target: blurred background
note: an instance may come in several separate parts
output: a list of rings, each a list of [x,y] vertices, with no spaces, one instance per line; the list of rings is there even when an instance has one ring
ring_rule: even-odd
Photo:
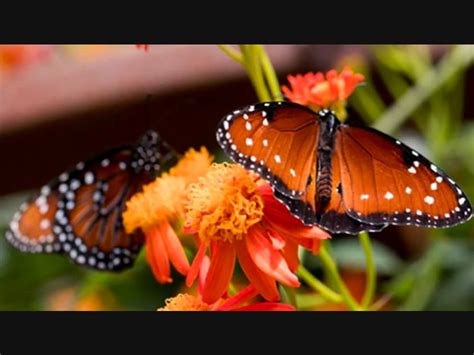
[[[24,46],[0,45],[0,257],[0,310],[155,310],[184,287],[180,275],[175,275],[176,282],[169,286],[157,285],[141,253],[134,268],[120,273],[102,273],[80,269],[61,256],[24,254],[11,247],[2,236],[16,209],[34,190],[77,162],[92,157],[108,148],[136,141],[145,130],[154,128],[179,151],[204,145],[218,157],[222,157],[215,141],[215,127],[222,116],[236,108],[256,102],[256,96],[243,68],[229,58],[214,45],[150,45],[147,51],[134,45],[84,45]],[[366,76],[366,85],[359,88],[349,101],[349,121],[373,125],[403,140],[439,165],[460,184],[470,199],[474,201],[474,92],[473,49],[469,46],[277,45],[265,46],[283,85],[287,75],[312,71],[324,71],[349,65]],[[474,310],[474,219],[460,226],[440,230],[410,227],[390,227],[372,236],[378,275],[377,293],[382,310]],[[331,250],[354,297],[362,297],[365,283],[365,258],[356,238],[336,235],[331,243]],[[343,306],[329,304],[304,286],[297,302],[306,310],[338,310]],[[323,271],[317,257],[303,253],[302,261],[314,274],[322,277]]]

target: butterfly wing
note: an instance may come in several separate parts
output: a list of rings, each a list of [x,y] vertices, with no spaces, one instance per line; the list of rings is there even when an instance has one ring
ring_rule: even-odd
[[[341,125],[338,133],[335,154],[339,155],[344,206],[349,216],[364,223],[375,224],[415,225],[429,227],[449,227],[468,220],[472,215],[472,208],[465,194],[455,182],[437,166],[416,151],[389,136],[370,128]]]
[[[247,106],[235,111],[222,119],[217,130],[217,140],[224,152],[232,159],[246,168],[255,172],[270,183],[272,187],[282,195],[294,198],[302,196],[305,192],[308,182],[308,178],[314,165],[317,141],[319,130],[319,122],[315,113],[301,106],[284,102],[269,102]]]
[[[54,252],[66,254],[74,263],[102,270],[120,270],[131,266],[144,241],[141,231],[127,235],[122,224],[122,214],[127,200],[145,184],[151,181],[153,173],[160,173],[162,165],[176,159],[167,146],[161,143],[156,132],[148,132],[139,145],[113,149],[84,163],[80,162],[74,168],[64,173],[42,188],[40,193],[35,198],[24,204],[15,215],[6,234],[8,240],[18,249],[28,252]]]
[[[61,246],[53,232],[54,221],[60,196],[57,192],[52,192],[50,186],[44,186],[39,194],[37,194],[21,205],[19,210],[15,214],[6,232],[6,238],[10,243],[23,252],[39,253],[41,252],[48,253],[61,251]]]

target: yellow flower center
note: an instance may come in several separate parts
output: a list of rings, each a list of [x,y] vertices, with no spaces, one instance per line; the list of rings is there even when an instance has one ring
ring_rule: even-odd
[[[190,185],[188,193],[188,201],[186,207],[186,226],[197,231],[202,241],[221,240],[230,242],[241,239],[248,232],[249,228],[260,221],[263,216],[263,200],[257,192],[257,185],[253,174],[249,173],[239,165],[223,163],[224,164],[213,164],[209,172],[196,183]]]
[[[163,174],[162,176],[151,183],[143,187],[143,192],[135,194],[126,204],[126,209],[123,215],[123,222],[127,233],[132,233],[136,228],[141,228],[145,229],[156,225],[165,219],[169,220],[174,219],[183,214],[183,209],[186,187],[186,183],[184,178]]]
[[[157,310],[159,311],[209,311],[211,306],[201,301],[198,297],[187,294],[178,294],[176,297],[168,298],[165,302],[165,306]]]

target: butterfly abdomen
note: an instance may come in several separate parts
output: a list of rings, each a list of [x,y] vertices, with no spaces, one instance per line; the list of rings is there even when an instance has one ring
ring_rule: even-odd
[[[319,214],[323,212],[330,201],[333,187],[332,184],[332,157],[335,144],[335,134],[340,123],[336,117],[329,110],[322,110],[318,113],[321,119],[321,125],[317,149],[317,170],[316,191],[315,198],[317,214]]]

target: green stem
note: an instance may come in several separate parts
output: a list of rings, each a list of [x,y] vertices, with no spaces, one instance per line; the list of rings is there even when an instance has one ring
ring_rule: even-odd
[[[367,232],[359,233],[358,237],[364,251],[366,260],[366,276],[367,280],[366,287],[361,304],[362,308],[367,309],[372,302],[375,293],[376,283],[376,277],[377,277],[375,264],[373,252],[369,236]]]
[[[319,256],[322,262],[326,265],[329,272],[340,292],[342,298],[345,304],[352,310],[360,310],[361,308],[357,303],[352,296],[350,292],[347,288],[339,273],[337,266],[335,262],[327,251],[325,246],[323,245],[320,251]]]
[[[282,98],[279,82],[276,73],[267,53],[262,45],[255,46],[259,49],[260,55],[260,59],[264,74],[273,100],[281,100]]]
[[[427,74],[423,76],[415,86],[405,92],[405,94],[384,113],[377,122],[374,127],[385,132],[390,133],[397,129],[421,104],[437,90],[457,72],[471,63],[474,57],[474,51],[473,46],[460,45],[453,48],[441,61],[437,66],[430,70]]]
[[[244,60],[242,54],[230,46],[228,45],[218,45],[219,48],[231,58],[237,62],[242,65],[245,65]]]
[[[328,287],[313,275],[302,265],[300,265],[297,271],[297,275],[302,279],[314,290],[320,293],[324,297],[328,300],[336,303],[340,303],[343,301],[341,295],[337,293]]]
[[[229,285],[228,289],[228,293],[232,296],[238,293],[238,292],[236,288],[232,282],[230,282]]]
[[[253,85],[258,97],[259,101],[270,101],[271,97],[266,86],[259,58],[259,49],[254,45],[241,45],[240,47],[242,52],[246,69],[249,77]]]
[[[293,287],[283,286],[284,289],[288,299],[289,303],[296,308],[298,308],[296,293],[294,288]]]

